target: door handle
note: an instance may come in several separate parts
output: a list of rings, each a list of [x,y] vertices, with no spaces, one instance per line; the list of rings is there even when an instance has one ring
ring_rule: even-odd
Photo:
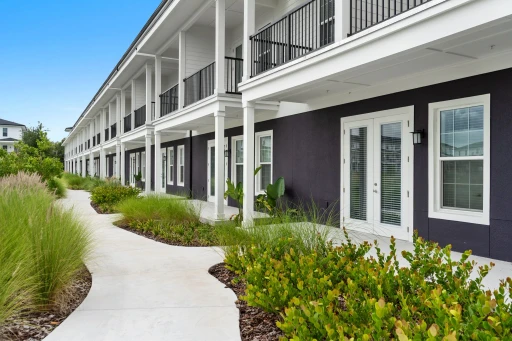
[[[373,191],[374,193],[378,193],[378,192],[375,188]]]

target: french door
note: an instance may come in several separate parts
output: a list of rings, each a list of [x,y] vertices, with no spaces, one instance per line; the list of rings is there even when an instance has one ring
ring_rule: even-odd
[[[207,187],[208,201],[214,202],[216,190],[215,187],[215,141],[213,140],[208,141],[207,160]],[[225,164],[224,167],[225,178],[224,181],[226,181],[228,177],[228,158],[224,157],[223,158]],[[224,150],[228,150],[228,138],[226,137],[224,141]],[[224,201],[227,203],[227,200]]]
[[[372,118],[372,114],[362,115],[366,119],[345,121],[342,124],[343,147],[342,208],[343,223],[346,228],[388,237],[393,236],[398,239],[412,240],[412,178],[413,174],[412,151],[412,113],[405,112],[407,108],[383,112]]]

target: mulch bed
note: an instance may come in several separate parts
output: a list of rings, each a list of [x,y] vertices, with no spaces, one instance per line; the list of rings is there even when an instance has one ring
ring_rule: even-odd
[[[99,214],[113,214],[116,212],[105,211],[103,210],[97,205],[91,201],[90,204],[93,209]]]
[[[199,243],[194,242],[187,244],[179,243],[181,242],[171,241],[155,235],[149,232],[145,232],[131,227],[127,222],[123,220],[119,220],[112,223],[116,226],[127,231],[149,239],[169,245],[175,246],[190,247],[212,247],[208,245],[203,245]]]
[[[245,294],[245,284],[241,281],[235,284],[232,280],[238,277],[235,273],[227,269],[225,263],[221,263],[211,267],[208,272],[229,288],[233,290],[237,297],[236,305],[240,312],[239,324],[242,341],[276,341],[285,334],[276,326],[276,322],[280,319],[278,315],[266,312],[260,308],[252,307],[248,306],[246,302],[239,298]]]
[[[38,341],[42,340],[52,332],[56,328],[81,304],[88,294],[92,285],[92,278],[90,273],[85,268],[68,289],[65,295],[65,302],[60,302],[60,307],[59,311],[54,311],[30,313],[8,319],[4,325],[0,329],[0,340],[5,341]]]

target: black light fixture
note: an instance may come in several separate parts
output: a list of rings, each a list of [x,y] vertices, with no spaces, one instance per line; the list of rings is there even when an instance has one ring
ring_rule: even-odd
[[[226,149],[224,152],[224,154],[225,158],[229,158],[231,154],[231,150],[230,149]]]
[[[424,138],[425,130],[423,129],[421,130],[417,130],[413,132],[412,131],[413,137],[413,144],[416,145],[421,144],[422,142],[423,136]]]

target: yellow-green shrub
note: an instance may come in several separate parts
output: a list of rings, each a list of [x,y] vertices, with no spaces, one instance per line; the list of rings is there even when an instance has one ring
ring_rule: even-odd
[[[95,204],[99,206],[103,212],[113,212],[116,205],[125,199],[136,197],[140,194],[140,190],[138,188],[122,186],[120,184],[112,183],[96,187],[91,191],[91,201]]]
[[[295,251],[293,238],[286,238],[270,246],[262,245],[247,248],[242,252],[228,252],[226,262],[235,269],[247,285],[245,300],[251,305],[281,314],[283,320],[277,324],[291,340],[387,340],[391,339],[410,340],[464,339],[469,340],[512,340],[512,306],[506,297],[512,294],[510,278],[502,283],[499,290],[492,293],[483,291],[481,283],[491,267],[487,266],[480,267],[477,275],[471,278],[475,264],[467,260],[471,252],[464,253],[459,261],[452,260],[450,247],[441,248],[436,244],[424,241],[420,238],[415,239],[413,251],[402,253],[411,267],[400,267],[396,255],[395,240],[391,239],[391,253],[385,256],[376,245],[377,257],[371,257],[367,254],[370,248],[369,244],[355,245],[349,241],[339,247],[330,246],[326,255],[320,255],[316,252],[300,253]]]

